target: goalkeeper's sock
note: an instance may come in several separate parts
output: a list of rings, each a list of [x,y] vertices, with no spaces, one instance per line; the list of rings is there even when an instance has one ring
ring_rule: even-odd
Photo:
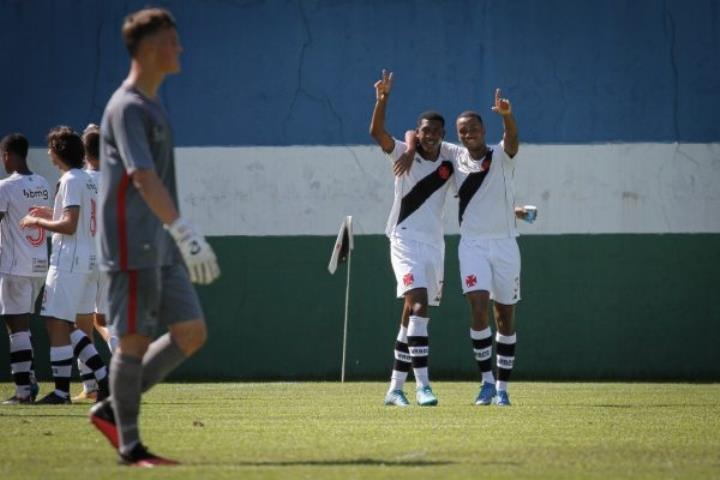
[[[498,332],[496,335],[496,361],[498,374],[498,380],[496,386],[497,390],[507,390],[507,386],[514,364],[516,341],[516,335],[515,333],[509,336],[502,335]]]
[[[396,339],[394,353],[394,361],[390,384],[389,391],[398,390],[402,390],[411,366],[411,359],[408,347],[407,328],[401,325],[399,332]]]
[[[153,386],[161,381],[173,370],[184,361],[187,357],[184,353],[174,341],[168,332],[151,343],[143,358],[142,391],[145,392]]]
[[[120,353],[112,355],[110,373],[110,388],[112,392],[111,401],[119,436],[119,453],[127,453],[140,442],[138,423],[141,396],[142,368],[141,359]]]
[[[428,326],[429,318],[420,317],[415,315],[409,316],[408,335],[408,345],[417,386],[421,387],[429,385],[428,360],[429,349],[428,332]]]
[[[479,331],[470,329],[470,336],[472,341],[474,356],[481,374],[483,383],[495,383],[495,379],[492,370],[492,330],[487,326],[485,329]]]

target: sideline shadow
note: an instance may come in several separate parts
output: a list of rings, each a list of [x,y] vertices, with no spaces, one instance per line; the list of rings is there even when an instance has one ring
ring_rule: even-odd
[[[310,466],[325,466],[329,467],[340,466],[355,466],[418,467],[430,467],[451,465],[455,463],[450,461],[412,460],[386,460],[367,458],[358,458],[359,459],[313,460],[273,461],[248,461],[226,462],[193,462],[185,463],[185,465],[200,466],[227,466],[250,467],[287,467]]]

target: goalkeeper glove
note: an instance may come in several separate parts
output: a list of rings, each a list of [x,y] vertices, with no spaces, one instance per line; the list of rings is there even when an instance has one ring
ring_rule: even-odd
[[[212,249],[203,236],[198,233],[184,218],[179,218],[170,225],[165,226],[175,241],[188,268],[191,281],[202,285],[211,283],[220,275],[220,271],[215,254]]]

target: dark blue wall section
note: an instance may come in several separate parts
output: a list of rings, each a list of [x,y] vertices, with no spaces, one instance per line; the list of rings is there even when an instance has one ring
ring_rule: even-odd
[[[159,1],[177,16],[185,49],[183,74],[168,81],[162,94],[172,115],[179,145],[219,145],[368,144],[367,125],[374,97],[372,86],[383,66],[396,71],[396,85],[389,112],[389,128],[398,135],[425,109],[438,109],[451,119],[462,110],[473,107],[488,116],[494,88],[499,85],[513,102],[524,142],[565,143],[659,141],[707,142],[720,141],[720,29],[720,2],[712,0],[624,0],[409,1],[397,0],[351,1],[329,0],[207,1]],[[23,131],[39,146],[49,126],[66,122],[78,128],[99,118],[107,98],[125,76],[128,63],[118,32],[124,14],[144,6],[148,1],[0,0],[0,132]],[[499,121],[488,121],[490,137],[499,135]]]

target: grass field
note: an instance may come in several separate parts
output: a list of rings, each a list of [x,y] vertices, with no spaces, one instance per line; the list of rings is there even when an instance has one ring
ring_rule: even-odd
[[[182,466],[146,471],[116,466],[111,446],[86,421],[87,404],[49,407],[33,406],[0,406],[0,479],[172,478],[319,479],[349,479],[588,478],[607,479],[630,478],[720,478],[720,385],[576,383],[513,383],[511,389],[513,407],[474,407],[471,402],[477,390],[474,383],[438,382],[433,386],[441,402],[436,408],[393,408],[381,406],[385,383],[238,383],[161,385],[146,395],[142,408],[143,440],[156,452],[184,461]],[[0,384],[0,393],[8,397],[13,391],[8,383]],[[43,384],[41,392],[48,392],[50,384]]]

